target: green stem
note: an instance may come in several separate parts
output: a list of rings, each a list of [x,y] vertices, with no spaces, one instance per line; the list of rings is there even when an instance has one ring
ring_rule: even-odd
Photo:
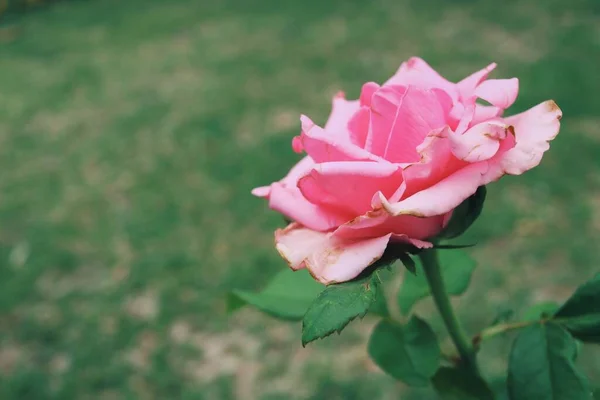
[[[496,325],[489,328],[485,329],[477,336],[475,340],[481,341],[506,332],[513,330],[520,329],[526,327],[535,323],[539,323],[541,321],[527,321],[511,323],[503,324]]]
[[[431,292],[431,294],[440,313],[451,338],[460,356],[462,364],[476,374],[479,374],[474,347],[460,324],[452,307],[449,296],[444,283],[436,250],[433,249],[424,251],[419,254]]]

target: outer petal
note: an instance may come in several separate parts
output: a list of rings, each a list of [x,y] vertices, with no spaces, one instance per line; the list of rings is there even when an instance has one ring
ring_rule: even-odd
[[[316,125],[306,116],[301,116],[302,128],[301,139],[303,147],[309,156],[318,163],[337,161],[378,161],[385,162],[384,160],[372,154],[351,142],[349,138],[329,134],[324,130]]]
[[[385,209],[379,208],[354,219],[351,221],[342,225],[333,232],[334,236],[348,240],[354,240],[364,238],[381,236],[387,233],[391,232],[396,235],[402,235],[411,240],[415,239],[420,240],[431,238],[441,231],[444,226],[444,216],[438,216],[427,218],[420,218],[408,215],[395,216],[391,216]]]
[[[444,90],[455,100],[458,93],[457,92],[455,84],[445,79],[423,60],[417,57],[413,57],[401,64],[398,70],[384,85],[403,85],[401,86],[412,85],[424,89],[438,88]]]
[[[391,234],[387,234],[379,237],[356,241],[341,241],[332,237],[309,256],[305,259],[305,263],[311,274],[319,281],[325,284],[329,284],[348,281],[356,277],[366,268],[381,258],[390,240]]]
[[[357,146],[364,149],[365,147],[368,135],[370,122],[370,108],[366,106],[362,106],[353,116],[348,125],[349,133],[351,142]]]
[[[554,101],[548,100],[520,114],[506,118],[504,122],[514,126],[516,142],[514,147],[505,152],[500,161],[502,170],[509,174],[515,175],[519,175],[539,164],[545,151],[549,149],[549,141],[555,138],[559,131],[562,112]]]
[[[284,229],[276,231],[275,235],[276,247],[280,254],[289,264],[291,268],[295,270],[307,267],[314,278],[325,284],[348,281],[359,275],[362,271],[381,257],[387,246],[392,234],[387,234],[381,237],[355,241],[344,241],[325,233],[312,231],[298,224],[294,223]]]
[[[294,186],[289,186],[279,183],[275,183],[271,185],[271,192],[269,196],[269,207],[273,209],[311,229],[322,231],[327,231],[335,228],[352,218],[353,215],[346,213],[342,210],[336,210],[318,205],[313,204],[306,200],[298,188]]]
[[[471,128],[462,134],[450,132],[449,136],[452,152],[459,159],[470,163],[487,160],[494,156],[500,148],[500,141],[504,140],[510,127],[500,122],[491,121],[479,124]]]
[[[383,207],[392,215],[411,215],[421,217],[427,217],[443,215],[451,211],[463,201],[473,194],[482,183],[482,178],[488,169],[487,161],[479,163],[471,164],[461,169],[430,187],[420,191],[407,198],[396,203],[389,203],[386,198],[380,195],[380,201]]]
[[[328,234],[308,229],[297,223],[292,223],[284,229],[279,229],[275,231],[275,238],[276,248],[280,254],[288,263],[293,270],[297,270],[305,267],[304,260],[314,251],[316,247],[320,246],[328,240]]]
[[[298,182],[298,186],[306,199],[315,204],[328,204],[333,205],[337,208],[351,210],[356,216],[369,211],[372,197],[378,191],[382,191],[387,194],[392,194],[400,185],[402,181],[402,171],[398,165],[388,163],[368,162],[331,162],[316,165],[312,171]]]
[[[296,184],[299,178],[310,172],[315,164],[313,160],[308,156],[307,156],[302,159],[295,165],[291,169],[286,176],[279,182],[285,186],[289,186],[293,187],[297,185]],[[271,186],[262,186],[264,187],[259,187],[252,190],[252,194],[258,197],[268,197],[271,192]]]
[[[474,96],[475,89],[486,79],[490,72],[496,68],[497,64],[496,63],[492,63],[483,69],[474,73],[460,81],[456,85],[462,99],[466,100]]]
[[[371,104],[371,100],[373,95],[380,87],[381,86],[374,82],[366,82],[362,87],[360,97],[360,105],[363,106],[370,106]]]
[[[519,89],[519,82],[517,78],[513,78],[511,79],[493,79],[482,82],[475,90],[475,96],[476,96],[487,101],[498,108],[505,109],[509,107],[513,104],[517,97]]]
[[[503,113],[503,109],[498,107],[492,106],[488,106],[477,104],[475,106],[474,115],[471,122],[472,126],[498,117]]]
[[[333,99],[332,106],[332,111],[324,128],[324,130],[331,134],[336,136],[339,135],[347,138],[349,137],[348,124],[354,113],[360,108],[359,100],[351,101],[346,100],[343,92],[339,92]]]

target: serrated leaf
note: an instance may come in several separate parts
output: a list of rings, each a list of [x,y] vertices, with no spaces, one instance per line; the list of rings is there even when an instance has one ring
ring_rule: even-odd
[[[369,277],[352,281],[327,286],[311,304],[303,318],[302,331],[302,342],[303,346],[317,339],[326,337],[335,332],[340,333],[348,323],[357,317],[363,317],[377,298],[380,283],[375,273]]]
[[[576,355],[576,343],[570,334],[558,324],[551,323],[535,324],[523,329],[515,341],[512,348],[509,361],[508,385],[510,400],[592,400],[592,394],[587,379],[576,368],[573,362]]]
[[[584,342],[600,343],[600,273],[592,279],[578,288],[575,292],[559,310],[555,314],[555,319],[568,329],[572,335]]]
[[[467,253],[459,250],[453,250],[439,253],[442,274],[448,293],[455,296],[463,294],[469,286],[472,273],[475,269],[476,263]],[[403,314],[408,314],[414,305],[420,300],[428,296],[430,292],[422,267],[419,262],[417,267],[416,274],[405,274],[403,282],[398,294],[398,304]]]
[[[523,317],[524,321],[538,321],[542,319],[550,317],[558,310],[559,306],[556,302],[545,302],[536,304],[531,307],[525,312]]]
[[[494,400],[495,396],[489,386],[482,378],[475,375],[468,371],[447,367],[442,367],[435,374],[431,381],[434,388],[439,397],[443,400]]]
[[[306,270],[301,270],[295,272],[289,269],[284,269],[275,276],[261,292],[253,292],[241,290],[235,290],[230,293],[228,300],[228,310],[233,311],[247,304],[251,305],[270,315],[281,319],[290,320],[301,320],[310,305],[322,290],[326,287],[314,280]]]
[[[474,223],[481,213],[486,197],[486,190],[485,186],[480,186],[475,193],[460,204],[453,212],[449,222],[441,233],[436,237],[440,239],[451,239],[459,236],[463,233]]]
[[[374,330],[369,340],[368,351],[371,358],[383,371],[395,378],[411,386],[426,386],[438,367],[440,359],[440,348],[435,334],[425,321],[414,316],[405,326],[385,320],[380,321]]]

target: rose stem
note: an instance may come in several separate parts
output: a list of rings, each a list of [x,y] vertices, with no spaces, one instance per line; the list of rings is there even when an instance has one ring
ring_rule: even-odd
[[[450,299],[445,287],[436,250],[432,249],[422,251],[419,255],[422,262],[428,284],[430,288],[432,296],[452,340],[459,353],[461,360],[461,364],[477,375],[479,375],[474,348],[459,322],[451,304]]]

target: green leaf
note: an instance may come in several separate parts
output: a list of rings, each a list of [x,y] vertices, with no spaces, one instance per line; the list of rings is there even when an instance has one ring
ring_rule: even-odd
[[[228,310],[233,311],[247,304],[251,305],[270,315],[281,319],[290,320],[301,320],[310,305],[320,292],[324,290],[325,286],[314,280],[306,270],[301,270],[295,272],[289,269],[284,269],[275,276],[268,284],[263,291],[257,293],[248,291],[239,290],[235,290],[229,295],[228,302]]]
[[[376,293],[375,298],[369,309],[368,313],[382,317],[389,317],[390,315],[384,290],[382,285],[380,285]]]
[[[494,400],[494,394],[486,382],[481,378],[467,371],[448,367],[442,367],[436,373],[432,379],[432,384],[439,397],[444,400]]]
[[[436,237],[439,239],[451,239],[459,236],[463,233],[474,223],[481,213],[486,197],[486,190],[485,186],[480,186],[475,193],[460,204],[453,212],[449,222],[442,232]]]
[[[357,317],[363,317],[376,299],[378,294],[380,283],[376,274],[372,274],[370,277],[338,284],[330,285],[324,290],[310,306],[303,318],[302,331],[302,342],[303,346],[317,339],[326,337],[335,332],[340,333],[348,323]]]
[[[524,321],[538,321],[544,318],[550,317],[558,310],[559,306],[556,302],[548,301],[550,302],[545,302],[534,305],[528,309],[525,313],[523,317]]]
[[[448,293],[452,295],[460,295],[465,292],[470,282],[471,277],[476,265],[475,261],[465,252],[458,250],[439,252],[442,274]],[[403,314],[408,314],[414,305],[420,300],[428,296],[430,292],[422,267],[419,262],[416,274],[405,274],[403,282],[398,295],[398,304]]]
[[[568,329],[572,335],[584,342],[600,343],[600,273],[591,280],[580,286],[561,308],[555,314],[555,319]]]
[[[567,331],[557,324],[551,322],[535,324],[523,329],[515,341],[512,348],[509,361],[508,387],[511,400],[591,400],[591,390],[586,378],[577,370],[573,362],[576,355],[576,345],[574,340]]]
[[[368,346],[369,355],[382,370],[393,377],[411,386],[428,386],[430,378],[434,375],[440,361],[440,348],[435,334],[425,321],[414,315],[406,325],[401,325],[385,320],[380,321],[371,335]]]

